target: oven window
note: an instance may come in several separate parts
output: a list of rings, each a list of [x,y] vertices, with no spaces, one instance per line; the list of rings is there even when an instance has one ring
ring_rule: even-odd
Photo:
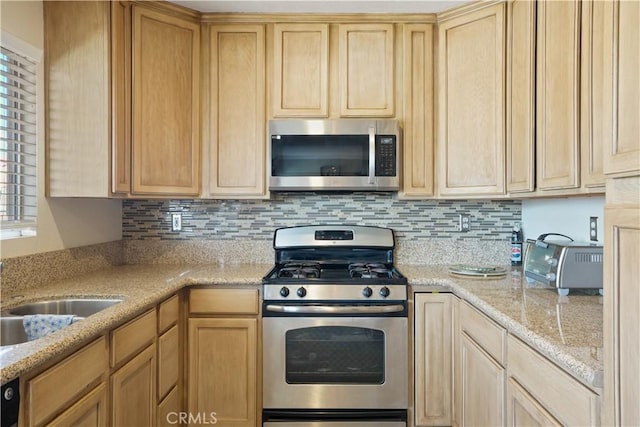
[[[272,176],[369,176],[369,135],[313,135],[309,136],[283,135],[278,139],[272,139]]]
[[[335,326],[326,326],[296,329],[286,332],[286,380],[288,384],[384,384],[385,373],[384,366],[385,346],[384,333],[379,330],[366,328]]]

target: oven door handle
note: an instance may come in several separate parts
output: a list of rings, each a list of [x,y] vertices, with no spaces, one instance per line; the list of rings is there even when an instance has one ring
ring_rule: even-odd
[[[378,314],[402,312],[406,309],[402,304],[385,305],[361,306],[339,306],[317,305],[290,305],[268,304],[265,310],[272,312],[303,314]]]

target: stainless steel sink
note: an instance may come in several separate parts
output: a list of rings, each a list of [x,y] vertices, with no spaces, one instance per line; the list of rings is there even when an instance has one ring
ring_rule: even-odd
[[[27,337],[24,329],[22,317],[2,317],[0,320],[0,346],[3,346],[19,344],[27,342]]]
[[[119,299],[85,298],[65,298],[61,299],[34,302],[21,305],[8,310],[9,315],[22,316],[26,315],[43,314],[74,315],[81,317],[87,317],[116,304],[123,300]]]

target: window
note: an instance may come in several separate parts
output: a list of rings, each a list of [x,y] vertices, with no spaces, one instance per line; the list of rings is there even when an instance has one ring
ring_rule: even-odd
[[[37,214],[37,150],[36,117],[36,61],[21,55],[5,45],[4,32],[0,55],[0,223],[2,227],[2,238],[16,237],[34,234]]]

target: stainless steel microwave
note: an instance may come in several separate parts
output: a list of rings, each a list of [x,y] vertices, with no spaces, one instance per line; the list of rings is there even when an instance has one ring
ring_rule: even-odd
[[[270,120],[269,125],[270,151],[270,166],[269,189],[275,191],[328,191],[332,190],[353,191],[398,191],[400,184],[400,128],[397,120],[350,119],[326,120],[310,120],[292,119],[290,120]]]

